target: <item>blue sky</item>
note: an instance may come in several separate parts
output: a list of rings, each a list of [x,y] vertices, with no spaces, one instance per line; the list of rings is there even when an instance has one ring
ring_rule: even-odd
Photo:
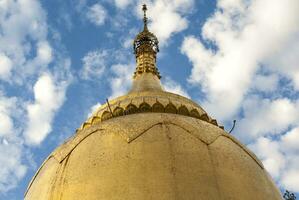
[[[189,97],[201,105],[229,131],[235,118],[237,123],[233,134],[257,154],[279,187],[299,193],[299,18],[299,2],[295,0],[176,0],[172,1],[160,0],[93,0],[53,0],[49,1],[21,0],[0,0],[0,195],[0,199],[22,199],[26,187],[38,167],[53,150],[74,132],[95,108],[104,103],[106,98],[110,99],[125,93],[130,87],[131,79],[135,64],[131,41],[142,28],[140,5],[144,3],[148,3],[149,29],[157,35],[160,42],[160,52],[158,56],[158,66],[162,76],[162,82],[166,90]]]

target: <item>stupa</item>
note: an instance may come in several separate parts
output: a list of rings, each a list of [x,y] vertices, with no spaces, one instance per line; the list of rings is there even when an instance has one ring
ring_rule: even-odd
[[[156,65],[157,54],[159,51],[158,40],[156,36],[148,30],[146,12],[146,8],[144,4],[144,30],[139,33],[134,41],[134,53],[136,57],[137,66],[133,78],[132,89],[125,95],[110,101],[98,109],[76,132],[71,138],[49,155],[34,176],[25,194],[25,200],[282,200],[281,195],[259,159],[248,149],[235,138],[218,125],[216,120],[211,118],[201,106],[189,99],[179,95],[164,91],[160,81],[161,76]]]

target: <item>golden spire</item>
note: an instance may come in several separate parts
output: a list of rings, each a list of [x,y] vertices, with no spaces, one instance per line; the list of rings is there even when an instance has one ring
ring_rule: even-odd
[[[147,15],[146,17],[147,6],[144,4],[142,8],[144,15],[143,20],[144,24],[144,28],[143,31],[139,33],[136,37],[134,41],[133,48],[134,46],[134,53],[136,57],[136,61],[137,65],[136,70],[134,73],[134,79],[135,79],[140,75],[144,74],[145,73],[150,73],[159,78],[158,79],[162,78],[161,77],[156,66],[156,55],[159,51],[158,39],[157,38],[154,34],[149,31],[147,26],[148,20]]]

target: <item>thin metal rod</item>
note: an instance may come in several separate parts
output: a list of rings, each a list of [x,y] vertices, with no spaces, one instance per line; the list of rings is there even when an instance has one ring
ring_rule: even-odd
[[[233,120],[233,125],[230,131],[228,132],[231,133],[234,129],[236,124],[236,120]]]
[[[142,11],[143,9],[144,15],[144,19],[143,17],[144,25],[144,30],[147,30],[147,26],[148,20],[146,14],[147,8],[146,4],[143,4]]]
[[[113,118],[114,116],[110,106],[108,99],[106,97],[106,101],[109,109],[112,116]]]

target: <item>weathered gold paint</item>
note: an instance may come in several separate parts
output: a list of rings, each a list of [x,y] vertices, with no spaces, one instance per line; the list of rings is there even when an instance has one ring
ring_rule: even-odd
[[[156,67],[156,53],[148,43],[143,44],[135,51],[137,64],[131,91],[126,95],[109,102],[110,108],[106,104],[101,107],[77,130],[76,134],[65,143],[56,149],[44,162],[32,180],[25,195],[25,200],[170,200],[281,200],[282,198],[279,191],[265,170],[262,164],[254,154],[232,136],[224,131],[199,105],[184,97],[164,91],[160,83],[160,76]],[[145,30],[137,36],[137,40],[143,37],[156,37],[147,30],[145,17]]]

